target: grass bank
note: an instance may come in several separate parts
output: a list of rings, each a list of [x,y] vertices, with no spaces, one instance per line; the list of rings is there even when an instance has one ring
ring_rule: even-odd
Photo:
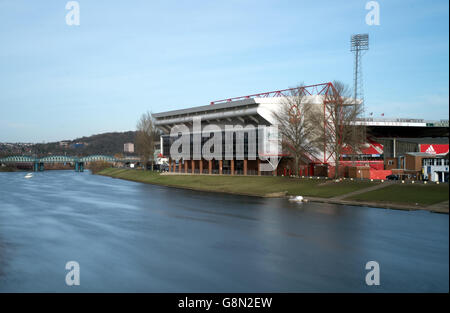
[[[372,186],[378,183],[370,182],[364,182],[346,181],[338,183],[321,179],[296,179],[284,177],[262,176],[220,176],[198,175],[161,175],[148,171],[107,168],[97,174],[139,182],[175,187],[186,188],[203,191],[221,192],[260,196],[269,196],[273,194],[287,192],[288,195],[297,195],[329,198],[345,194]]]
[[[443,201],[449,201],[448,184],[430,184],[424,185],[414,184],[387,184],[381,187],[379,182],[359,181],[347,181],[336,182],[332,180],[314,179],[296,179],[284,177],[263,176],[259,177],[253,176],[177,175],[162,175],[153,172],[139,170],[107,168],[97,173],[100,175],[145,183],[204,191],[259,196],[267,196],[300,195],[309,197],[313,201],[351,205],[381,207],[386,208],[408,210],[424,209],[435,212],[448,213],[448,205]],[[376,190],[367,191],[363,190],[371,187]]]
[[[12,167],[6,166],[5,167],[1,166],[0,167],[0,172],[14,172],[18,171],[17,169]]]
[[[448,184],[429,184],[425,185],[421,184],[393,184],[380,189],[367,192],[345,198],[346,200],[367,201],[371,201],[393,203],[415,204],[424,205],[430,205],[449,200],[449,188]]]

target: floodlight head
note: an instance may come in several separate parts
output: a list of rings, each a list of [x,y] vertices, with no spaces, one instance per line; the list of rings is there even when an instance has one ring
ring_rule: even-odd
[[[366,50],[370,49],[369,48],[369,35],[367,34],[356,34],[351,36],[351,51]]]

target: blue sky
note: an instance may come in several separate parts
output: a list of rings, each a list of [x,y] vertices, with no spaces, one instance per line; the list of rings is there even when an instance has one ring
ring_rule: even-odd
[[[430,119],[448,119],[449,84],[449,1],[380,1],[380,26],[369,26],[365,24],[366,1],[285,1],[281,0],[175,1],[122,1],[80,0],[80,26],[67,26],[65,0],[41,1],[0,0],[0,142],[46,142],[73,138],[110,131],[134,130],[138,118],[145,111],[157,112],[208,104],[213,100],[292,87],[301,82],[312,84],[337,80],[352,84],[353,57],[349,49],[350,36],[354,33],[370,33],[370,49],[363,58],[364,91],[367,111],[377,116],[384,112],[386,117],[410,117]]]

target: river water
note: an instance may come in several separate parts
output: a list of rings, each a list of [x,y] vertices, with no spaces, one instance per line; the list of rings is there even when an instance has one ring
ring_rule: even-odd
[[[33,179],[24,179],[24,173],[0,173],[0,292],[304,292],[449,292],[449,216],[420,211],[413,212],[317,203],[295,204],[283,199],[271,199],[198,192],[143,184],[70,171],[47,171],[34,174]],[[368,286],[365,279],[367,272],[365,266],[368,261],[377,261],[380,266],[380,286]],[[80,267],[80,286],[66,286],[66,265],[70,261],[77,261]]]

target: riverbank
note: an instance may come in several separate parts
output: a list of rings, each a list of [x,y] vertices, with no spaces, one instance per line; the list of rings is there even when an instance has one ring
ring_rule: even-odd
[[[408,210],[415,210],[419,209],[448,214],[448,206],[438,204],[448,202],[448,184],[430,184],[424,185],[402,184],[387,182],[354,181],[346,180],[338,182],[331,180],[312,178],[296,178],[265,176],[231,176],[209,175],[163,175],[149,171],[109,168],[99,171],[99,175],[139,182],[194,190],[235,194],[264,197],[285,197],[301,195],[311,201],[386,208]]]
[[[13,168],[14,167],[4,166],[0,166],[0,172],[14,172],[19,171],[19,169]]]

